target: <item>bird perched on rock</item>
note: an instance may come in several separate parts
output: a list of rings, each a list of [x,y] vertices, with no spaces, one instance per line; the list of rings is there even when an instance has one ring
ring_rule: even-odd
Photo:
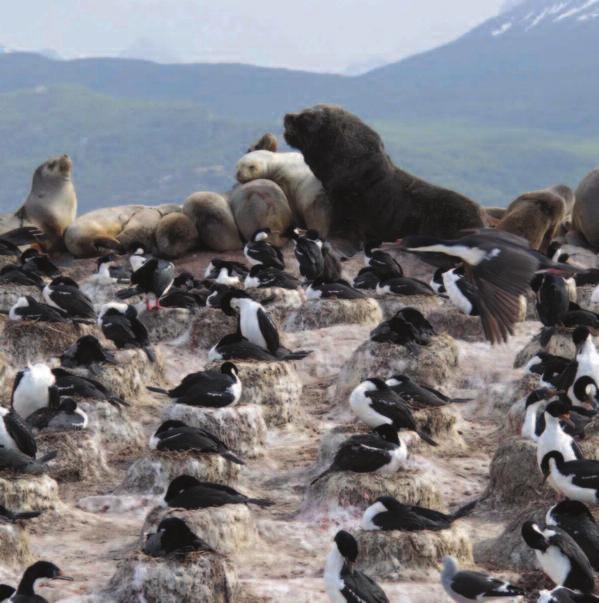
[[[63,311],[43,303],[39,302],[30,296],[20,296],[9,311],[9,320],[16,321],[23,321],[27,320],[45,322],[68,322],[69,319],[66,313]]]
[[[169,396],[174,403],[218,408],[238,403],[242,393],[242,384],[239,378],[237,366],[230,362],[226,362],[221,365],[220,370],[208,370],[191,373],[185,376],[178,386],[169,390],[156,387],[148,387],[148,390]]]
[[[245,291],[232,290],[224,294],[221,303],[221,308],[226,315],[233,316],[238,315],[238,332],[249,341],[281,359],[301,359],[310,353],[306,351],[291,352],[280,345],[280,339],[278,330],[260,303],[251,298]]]
[[[565,587],[585,593],[591,593],[594,589],[594,578],[593,569],[588,559],[583,551],[569,534],[558,529],[548,528],[542,529],[532,521],[526,521],[522,526],[521,532],[524,540],[529,547],[533,549],[538,562],[545,573],[556,585]]]
[[[525,596],[525,591],[507,582],[494,578],[482,573],[470,571],[460,571],[456,560],[452,556],[443,557],[443,567],[441,575],[441,583],[449,596],[458,603],[477,602],[503,598]]]
[[[128,406],[128,403],[119,396],[110,391],[106,386],[96,380],[73,373],[63,368],[53,368],[52,372],[56,379],[55,386],[58,390],[60,396],[68,396],[86,399],[101,400],[108,402],[117,407]]]
[[[362,299],[366,297],[364,293],[358,289],[353,288],[347,281],[341,280],[330,282],[320,279],[316,279],[310,283],[306,289],[306,295],[307,299],[326,299],[330,298],[351,300],[358,299]]]
[[[27,423],[31,428],[39,431],[46,430],[66,431],[86,429],[88,424],[88,416],[84,411],[78,408],[75,400],[69,397],[65,397],[57,401],[52,401],[50,406],[39,409],[27,417]]]
[[[364,244],[365,267],[372,269],[377,276],[379,280],[387,279],[395,277],[402,277],[404,274],[402,267],[391,255],[391,254],[380,249],[381,241],[369,241]]]
[[[405,428],[416,432],[422,440],[433,446],[438,446],[435,441],[418,427],[409,407],[384,381],[378,378],[368,378],[355,387],[350,396],[350,406],[355,415],[366,424],[373,428],[386,424],[391,425],[397,429]]]
[[[477,303],[485,335],[491,343],[505,342],[512,333],[520,314],[520,296],[525,294],[533,277],[537,271],[560,273],[574,273],[579,271],[574,267],[553,262],[541,254],[531,249],[527,241],[515,235],[490,229],[481,230],[452,241],[417,235],[409,236],[397,242],[401,249],[424,256],[434,254],[433,259],[440,257],[450,268],[461,264],[464,269],[464,277],[475,289],[478,295]]]
[[[294,276],[282,270],[272,267],[258,264],[251,267],[249,272],[244,281],[244,286],[246,289],[257,288],[266,288],[275,287],[293,290],[297,289],[301,282]]]
[[[62,276],[54,279],[42,289],[42,294],[47,304],[61,311],[70,318],[95,319],[96,314],[91,300],[85,294],[81,292],[77,283],[72,278]]]
[[[255,360],[265,362],[274,362],[298,359],[293,351],[281,357],[275,356],[237,333],[233,333],[225,336],[216,344],[210,349],[208,356],[209,360],[217,361],[228,360]]]
[[[97,322],[106,338],[111,340],[118,349],[122,349],[139,348],[143,349],[151,362],[155,362],[156,358],[154,351],[150,344],[149,335],[147,330],[143,323],[139,320],[136,308],[130,305],[110,303],[103,307],[100,312]]]
[[[162,423],[150,439],[149,447],[154,450],[163,451],[194,451],[204,453],[214,453],[219,455],[233,463],[241,465],[246,464],[234,453],[218,438],[206,429],[188,426],[184,422],[176,420],[169,420]]]
[[[427,508],[401,503],[391,496],[378,497],[375,503],[366,509],[363,515],[361,523],[362,529],[369,531],[376,530],[391,531],[395,530],[402,531],[417,531],[428,530],[437,531],[447,529],[457,520],[470,514],[475,508],[477,501],[472,502],[465,505],[452,514],[447,514]]]
[[[57,388],[55,387],[56,379],[49,366],[43,363],[38,363],[29,366],[25,369],[18,371],[14,379],[11,397],[11,405],[18,415],[25,419],[38,409],[49,406],[52,401],[59,401],[59,396]]]
[[[324,572],[325,587],[331,603],[356,603],[360,602],[375,603],[389,603],[389,600],[383,590],[369,577],[358,570],[354,569],[354,565],[358,557],[358,546],[354,536],[341,529],[334,537],[334,545],[326,560]]]
[[[550,508],[546,515],[545,521],[548,528],[556,527],[570,535],[576,542],[584,552],[596,572],[599,568],[599,527],[587,506],[582,502],[571,500],[564,500]]]
[[[356,276],[353,281],[353,287],[359,289],[376,290],[378,284],[380,280],[375,271],[372,268],[366,267],[360,270]]]
[[[580,459],[566,461],[562,453],[554,450],[545,455],[541,463],[541,470],[546,480],[551,477],[550,483],[556,491],[573,500],[595,504],[599,503],[599,461],[594,460]]]
[[[317,230],[309,229],[305,231],[299,229],[294,229],[290,234],[292,240],[294,244],[294,253],[299,265],[300,274],[309,282],[320,279],[326,282],[332,282],[340,280],[342,276],[341,264],[328,245],[321,237]]]
[[[41,253],[38,249],[31,247],[23,252],[20,257],[21,267],[23,270],[29,274],[34,274],[40,277],[58,278],[61,274],[59,269],[50,259],[48,255]]]
[[[68,368],[85,367],[97,373],[99,364],[116,364],[116,359],[113,353],[109,350],[103,347],[99,340],[94,335],[84,335],[78,339],[75,343],[65,350],[60,357],[61,365]]]
[[[252,266],[257,265],[261,265],[265,267],[270,267],[284,271],[285,265],[283,255],[280,250],[268,241],[271,232],[271,228],[263,228],[257,230],[252,236],[251,240],[244,246],[244,255]]]
[[[196,509],[223,506],[229,504],[252,504],[262,507],[267,507],[275,504],[267,499],[253,498],[245,495],[228,486],[207,482],[201,482],[190,475],[183,475],[172,480],[166,492],[164,499],[167,506],[188,509]]]
[[[117,292],[118,299],[127,299],[136,295],[143,293],[147,294],[147,309],[150,310],[160,308],[160,298],[166,294],[172,286],[175,276],[175,269],[174,264],[168,261],[155,258],[149,259],[131,275],[131,283],[134,287]]]
[[[379,324],[370,334],[371,340],[381,343],[392,343],[409,347],[416,345],[428,345],[431,339],[435,334],[434,328],[422,314],[414,308],[408,307],[398,311],[392,318]]]
[[[64,575],[60,569],[53,563],[46,561],[38,561],[26,569],[15,592],[10,599],[10,603],[48,603],[47,599],[35,594],[35,587],[37,580],[43,579],[52,581],[59,580],[72,581],[72,578]]]
[[[376,291],[377,295],[381,295],[392,294],[408,296],[430,296],[434,295],[434,291],[428,284],[416,279],[403,276],[392,276],[380,280],[376,287]]]
[[[153,557],[167,557],[184,558],[189,552],[198,551],[214,552],[214,550],[204,541],[196,535],[182,519],[175,517],[167,517],[160,522],[155,533],[148,533],[143,549],[144,553]]]
[[[374,429],[374,434],[363,434],[350,437],[339,446],[332,463],[328,468],[310,483],[313,484],[331,473],[347,471],[358,473],[370,473],[374,472],[388,474],[396,473],[406,462],[408,455],[408,450],[406,444],[398,438],[397,429],[390,425],[382,425]]]
[[[0,285],[12,284],[21,286],[34,287],[38,288],[43,287],[44,283],[43,279],[35,273],[29,273],[25,271],[19,266],[12,264],[4,265],[0,270]]]

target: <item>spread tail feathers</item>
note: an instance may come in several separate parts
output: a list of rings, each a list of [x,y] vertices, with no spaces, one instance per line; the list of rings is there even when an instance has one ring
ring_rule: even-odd
[[[305,350],[294,351],[296,352],[287,351],[280,359],[287,360],[299,360],[304,358],[312,353],[312,350],[304,351]]]
[[[479,500],[475,500],[463,506],[451,515],[452,521],[454,521],[458,519],[466,516],[470,514],[475,508]]]
[[[39,241],[44,238],[44,233],[39,228],[32,226],[26,226],[11,230],[2,234],[0,238],[16,245],[23,245]]]
[[[29,512],[25,512],[13,513],[12,519],[15,521],[22,520],[32,519],[37,517],[41,515],[43,511],[33,511]]]
[[[272,506],[276,503],[268,499],[253,498],[249,498],[245,501],[247,505],[248,504],[254,504],[263,508],[267,507]]]
[[[147,346],[143,348],[150,362],[155,362],[156,360],[156,356],[154,351],[152,347],[148,346]]]
[[[245,461],[244,461],[233,453],[234,452],[228,451],[226,451],[222,453],[223,457],[233,463],[240,465],[245,465]]]
[[[168,390],[162,388],[151,386],[146,386],[146,389],[152,392],[161,394],[166,395],[168,395]]]
[[[434,441],[431,437],[421,431],[417,431],[418,434],[420,438],[430,445],[434,446],[438,446],[438,443]]]
[[[116,292],[116,297],[119,299],[127,299],[136,295],[139,294],[139,289],[136,287],[130,287],[132,288],[123,289],[119,291]]]

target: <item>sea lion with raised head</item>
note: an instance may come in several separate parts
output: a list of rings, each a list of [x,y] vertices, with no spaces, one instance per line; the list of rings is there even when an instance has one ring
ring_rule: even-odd
[[[242,244],[237,225],[228,199],[223,195],[212,192],[196,192],[187,198],[183,205],[183,212],[195,226],[201,244],[209,249],[216,251],[228,251],[241,249]]]
[[[236,187],[230,194],[230,203],[237,226],[245,241],[249,241],[258,229],[270,228],[271,234],[268,240],[276,247],[283,247],[288,240],[287,235],[293,222],[293,215],[285,194],[279,185],[270,180],[258,179]]]
[[[496,225],[496,229],[518,235],[528,240],[532,248],[545,252],[550,243],[556,235],[560,226],[566,215],[566,205],[563,198],[550,189],[545,189],[537,191],[529,192],[519,196],[508,206],[503,217]]]
[[[296,225],[311,229],[316,230],[324,237],[328,237],[331,215],[331,205],[322,185],[314,175],[305,162],[301,153],[293,152],[274,153],[266,150],[258,150],[245,154],[238,162],[236,168],[236,178],[241,184],[258,179],[267,179],[276,182],[283,191],[293,212]]]
[[[27,199],[17,215],[22,221],[27,219],[41,229],[46,234],[48,250],[53,251],[58,251],[64,248],[63,236],[66,230],[75,219],[77,211],[77,197],[72,178],[72,161],[67,154],[57,157],[51,158],[37,168],[33,174],[31,190]]]
[[[572,224],[575,230],[581,234],[591,247],[595,249],[599,249],[599,168],[596,168],[584,177],[578,186],[575,192],[575,201],[572,213]]]
[[[288,144],[300,151],[314,175],[322,184],[332,205],[331,235],[335,236],[339,234],[354,241],[377,240],[390,241],[409,234],[419,234],[445,238],[459,237],[464,229],[483,227],[482,212],[478,205],[463,195],[431,184],[404,171],[393,164],[379,135],[356,116],[338,106],[317,105],[299,112],[287,114],[284,119],[285,137]]]

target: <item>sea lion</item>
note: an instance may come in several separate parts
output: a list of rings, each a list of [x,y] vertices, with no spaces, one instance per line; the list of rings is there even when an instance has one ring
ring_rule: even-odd
[[[478,205],[463,195],[435,186],[404,171],[393,164],[379,135],[356,116],[338,106],[317,105],[299,112],[287,114],[284,119],[285,139],[289,145],[299,150],[315,176],[322,184],[332,205],[331,235],[339,234],[355,241],[374,240],[390,241],[408,234],[421,234],[444,238],[457,238],[463,229],[483,227],[482,212]]]
[[[575,230],[581,234],[591,247],[599,249],[599,169],[598,167],[585,176],[578,186],[575,192],[575,201],[572,213],[572,224]]]
[[[248,148],[247,153],[258,150],[265,150],[275,152],[278,150],[278,141],[275,135],[271,133],[266,133],[254,144]]]
[[[545,189],[561,197],[564,202],[566,209],[566,216],[570,216],[572,212],[575,201],[575,194],[573,190],[566,185],[562,184],[558,184]]]
[[[549,244],[557,234],[559,227],[566,215],[566,205],[562,197],[549,189],[538,190],[518,196],[507,208],[504,216],[497,224],[495,229],[516,234],[528,240],[532,248],[545,252]]]
[[[494,207],[484,207],[484,218],[488,225],[494,226],[504,217],[506,212],[506,208]]]
[[[258,179],[241,185],[235,188],[230,195],[230,204],[239,230],[246,241],[251,240],[252,235],[259,229],[270,227],[271,233],[269,240],[275,247],[282,247],[287,241],[286,234],[293,222],[293,214],[283,191],[276,183],[270,180]]]
[[[28,219],[42,230],[47,238],[48,250],[53,251],[64,249],[63,234],[76,217],[77,209],[77,198],[75,189],[72,179],[72,161],[67,154],[49,159],[37,168],[33,174],[31,190],[27,199],[17,215],[21,220]]]
[[[194,222],[185,214],[181,212],[173,212],[163,217],[158,224],[155,233],[155,238],[159,256],[166,258],[179,258],[198,246],[199,242],[199,236]]]
[[[212,192],[196,192],[187,198],[183,205],[183,213],[190,218],[196,229],[201,244],[214,251],[228,251],[241,249],[242,244],[237,225],[228,199],[223,195]]]
[[[291,152],[274,153],[266,150],[258,150],[245,154],[238,162],[236,168],[236,178],[241,184],[258,179],[267,179],[276,182],[284,192],[291,208],[297,225],[318,231],[325,239],[328,235],[331,216],[331,205],[322,185],[307,166],[301,153]]]
[[[179,206],[172,204],[167,204],[155,207],[149,207],[141,205],[130,205],[99,209],[87,213],[77,218],[65,232],[64,241],[69,252],[77,257],[91,257],[100,255],[107,249],[125,250],[132,242],[138,242],[142,244],[149,250],[158,252],[155,235],[161,220],[173,212],[180,212]],[[168,239],[162,238],[163,243]]]

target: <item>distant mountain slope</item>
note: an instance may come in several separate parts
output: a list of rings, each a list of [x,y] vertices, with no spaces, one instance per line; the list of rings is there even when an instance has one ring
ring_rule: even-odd
[[[233,183],[233,165],[250,141],[267,129],[280,130],[284,113],[319,102],[340,103],[377,127],[396,162],[421,176],[463,192],[484,203],[503,205],[520,192],[562,182],[575,186],[582,175],[599,163],[599,36],[599,0],[526,0],[445,46],[354,77],[261,68],[244,65],[164,65],[130,59],[97,59],[54,61],[36,54],[0,53],[0,167],[3,176],[0,203],[3,208],[16,206],[27,191],[32,169],[51,153],[66,152],[73,154],[82,209],[122,202],[179,200],[199,188],[228,189]]]

